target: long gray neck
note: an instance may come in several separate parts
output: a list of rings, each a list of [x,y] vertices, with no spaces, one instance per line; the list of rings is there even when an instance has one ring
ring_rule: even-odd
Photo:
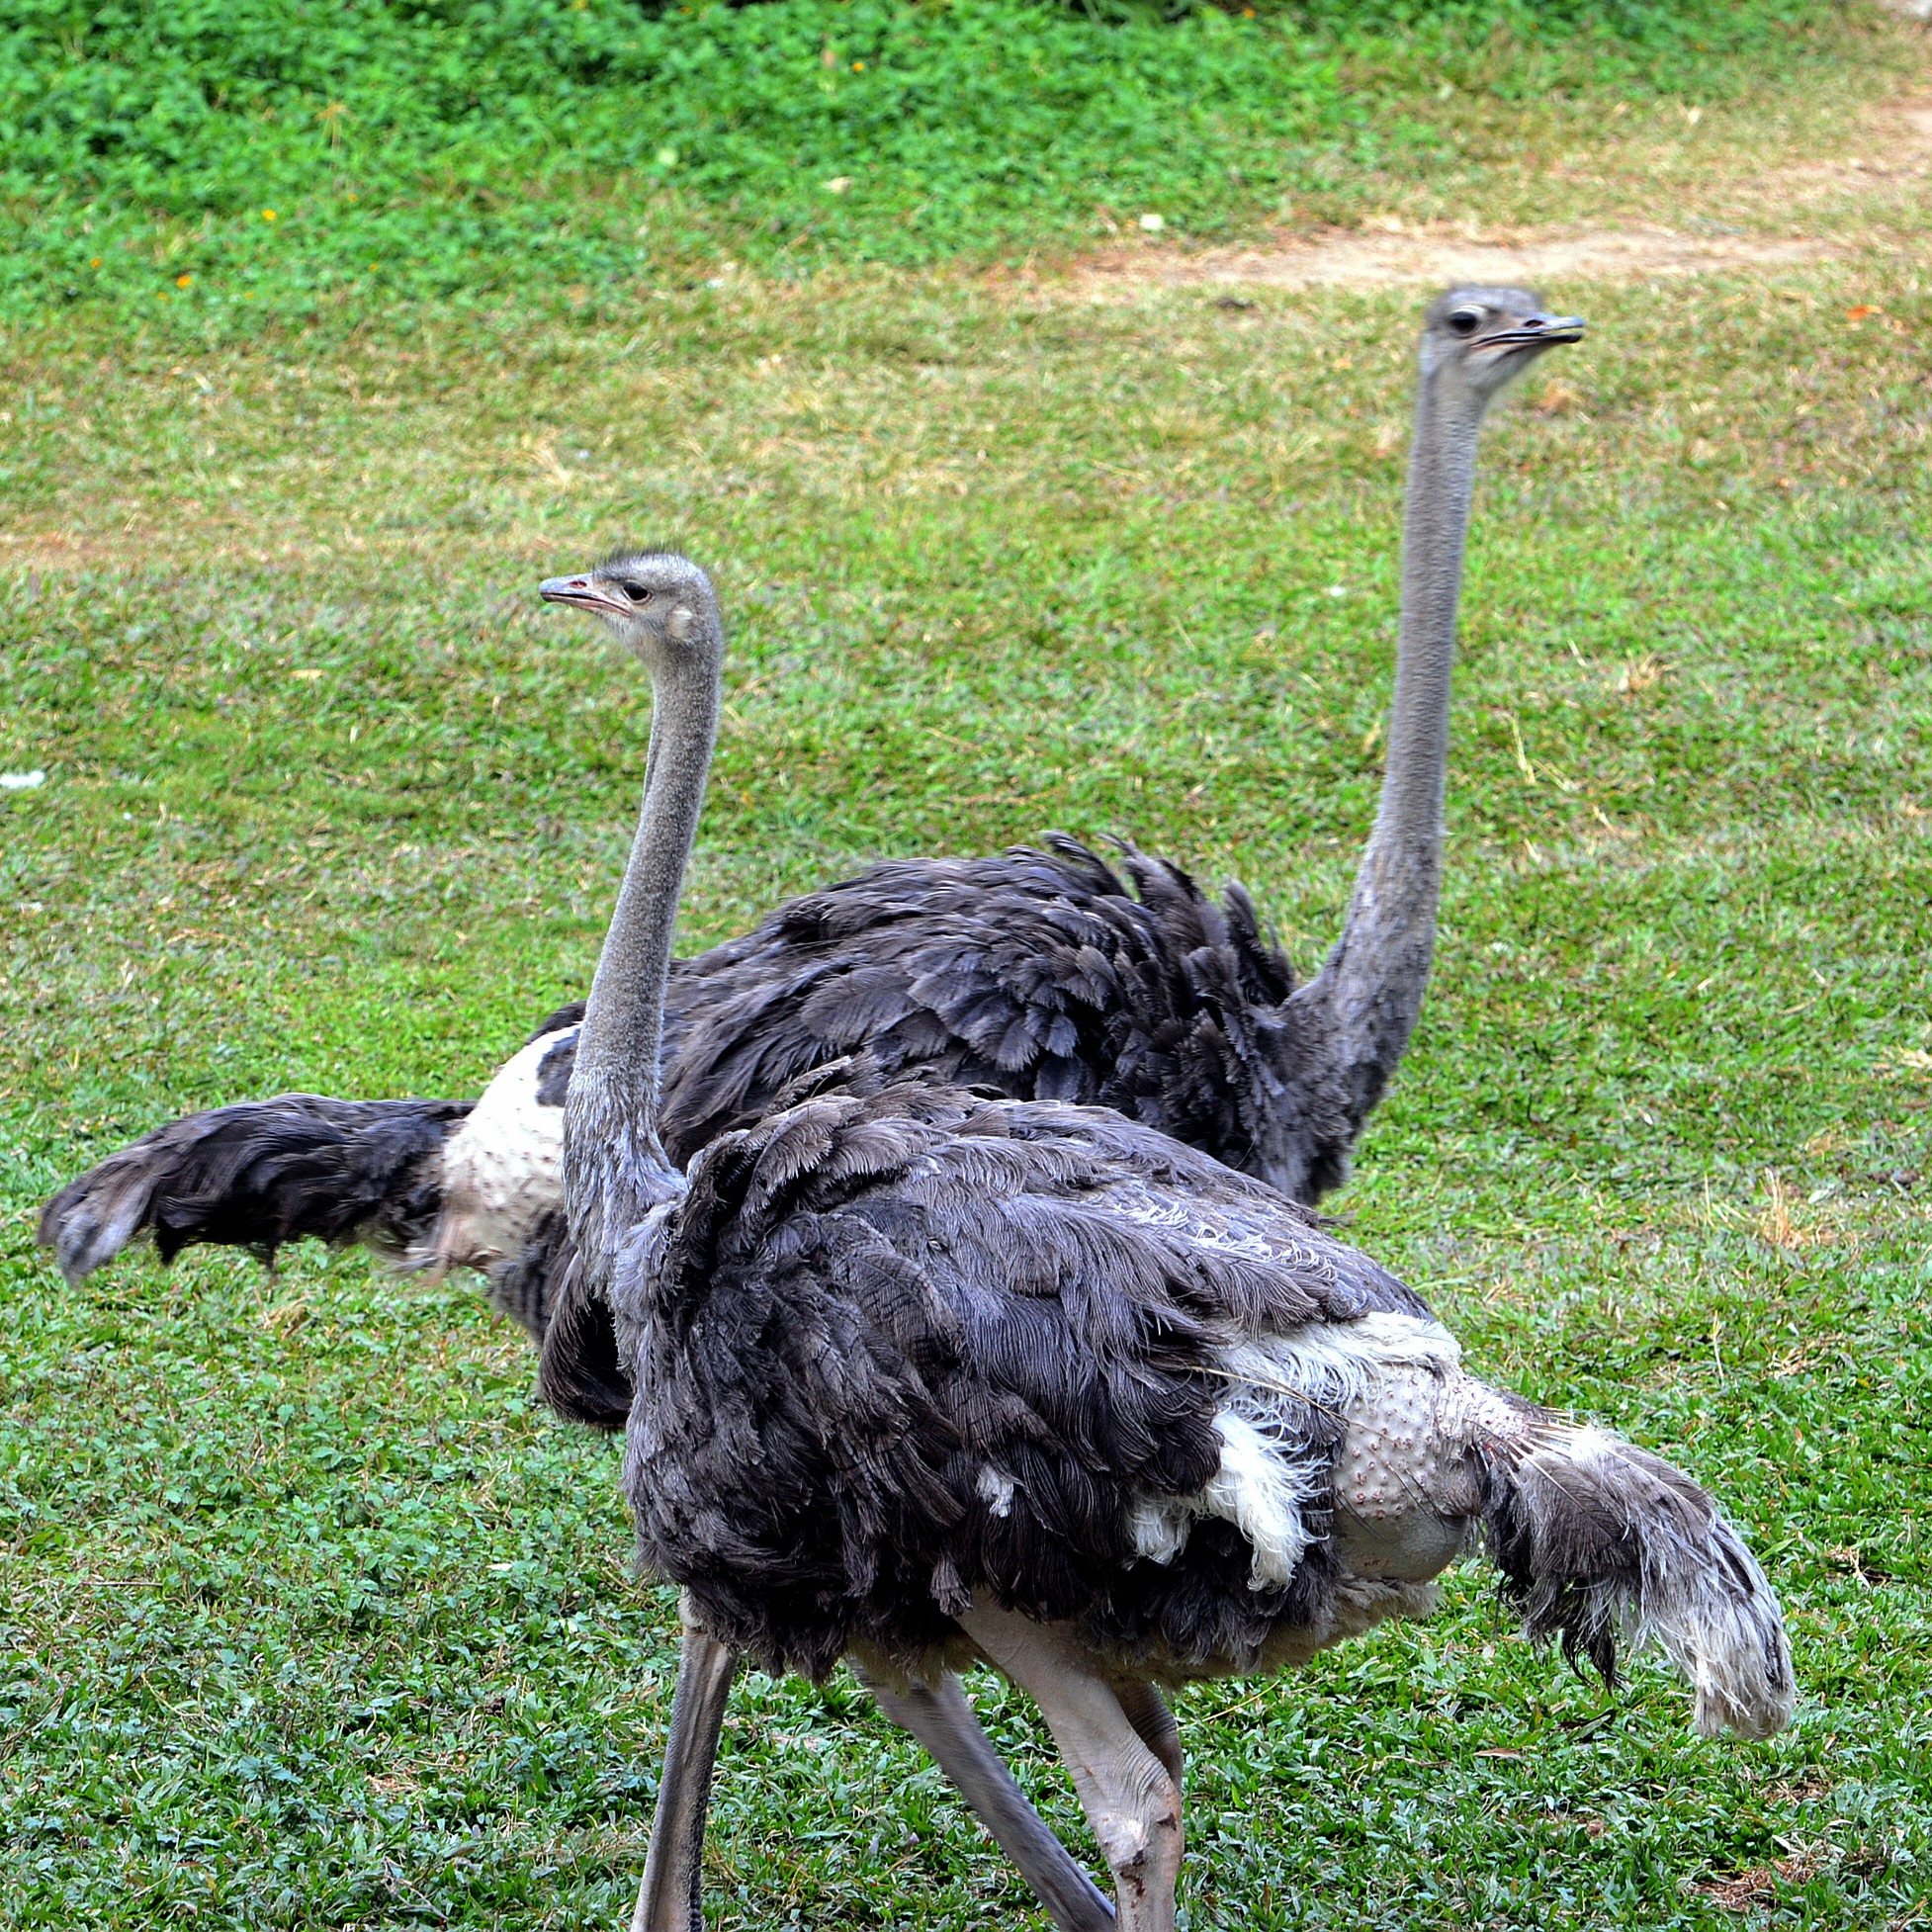
[[[1422,377],[1408,480],[1397,667],[1381,797],[1370,840],[1361,864],[1342,935],[1317,979],[1299,997],[1323,1020],[1322,1058],[1342,1079],[1352,1138],[1388,1084],[1419,1016],[1436,932],[1456,616],[1484,400],[1467,386],[1439,370]]]
[[[722,640],[712,636],[709,651],[688,646],[658,675],[646,789],[630,859],[595,974],[578,1040],[565,1117],[566,1189],[572,1234],[585,1257],[599,1257],[651,1208],[682,1190],[682,1180],[665,1156],[658,1132],[659,1069],[666,989],[679,893],[695,838],[719,717]]]

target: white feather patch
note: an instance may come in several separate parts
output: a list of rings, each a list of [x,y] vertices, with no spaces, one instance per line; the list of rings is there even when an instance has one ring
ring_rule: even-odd
[[[1016,1486],[1014,1477],[989,1463],[982,1466],[977,1478],[976,1487],[979,1495],[989,1506],[994,1517],[1004,1519],[1010,1515]]]
[[[574,1026],[540,1036],[519,1050],[494,1076],[464,1124],[446,1143],[443,1160],[444,1207],[428,1260],[439,1267],[466,1266],[483,1268],[518,1253],[544,1214],[563,1205],[563,1107],[538,1103],[537,1093],[542,1064],[552,1050],[574,1035]]]
[[[1135,1501],[1130,1524],[1138,1556],[1159,1563],[1172,1562],[1186,1546],[1194,1520],[1211,1515],[1232,1523],[1252,1548],[1249,1588],[1258,1590],[1287,1583],[1313,1540],[1308,1512],[1327,1496],[1333,1462],[1327,1451],[1310,1452],[1300,1440],[1302,1413],[1309,1405],[1341,1418],[1387,1374],[1451,1373],[1460,1358],[1455,1340],[1434,1320],[1377,1311],[1354,1323],[1312,1323],[1221,1350],[1216,1364],[1228,1379],[1228,1392],[1213,1421],[1223,1447],[1217,1472],[1199,1492],[1184,1498],[1143,1492]]]

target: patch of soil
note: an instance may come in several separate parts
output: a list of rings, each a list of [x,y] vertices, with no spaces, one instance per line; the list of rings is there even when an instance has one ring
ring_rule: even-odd
[[[1774,267],[1810,261],[1829,251],[1824,243],[1809,239],[1770,239],[1722,233],[1688,233],[1662,226],[1565,231],[1537,230],[1474,233],[1448,222],[1406,226],[1386,221],[1362,230],[1333,230],[1267,249],[1210,250],[1188,255],[1153,251],[1112,253],[1090,258],[1070,278],[1078,291],[1098,302],[1151,286],[1187,287],[1245,284],[1254,286],[1373,288],[1407,284],[1535,284],[1542,280],[1592,277],[1625,279],[1683,275],[1736,267]]]
[[[1624,226],[1490,228],[1467,222],[1409,223],[1383,216],[1360,227],[1283,236],[1273,246],[1186,251],[1154,243],[1108,249],[1076,262],[1056,284],[1059,293],[1099,303],[1128,299],[1145,289],[1245,285],[1284,288],[1376,288],[1412,284],[1536,284],[1545,279],[1651,279],[1740,268],[1780,268],[1841,253],[1844,243],[1801,234],[1751,233],[1712,220],[1674,226],[1642,221]],[[1795,211],[1841,204],[1846,195],[1877,205],[1906,193],[1932,172],[1932,102],[1914,98],[1888,102],[1863,118],[1856,152],[1790,167],[1768,180],[1731,184],[1772,226],[1784,226]]]

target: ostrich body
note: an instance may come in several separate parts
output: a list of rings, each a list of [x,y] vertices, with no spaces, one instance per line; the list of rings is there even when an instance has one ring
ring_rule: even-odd
[[[1239,886],[1216,905],[1179,868],[1125,846],[1112,864],[1066,836],[983,858],[891,861],[779,908],[748,934],[671,967],[660,1132],[673,1162],[763,1115],[798,1077],[862,1048],[866,1069],[1036,1098],[1105,1103],[1312,1204],[1345,1178],[1351,1148],[1393,1074],[1419,1013],[1435,938],[1456,611],[1481,420],[1503,387],[1547,348],[1581,335],[1575,318],[1548,316],[1525,290],[1463,289],[1438,300],[1426,314],[1406,516],[1398,664],[1381,800],[1340,939],[1318,976],[1301,988]],[[305,1095],[220,1110],[167,1125],[79,1178],[46,1205],[40,1232],[73,1279],[151,1225],[165,1255],[196,1239],[272,1248],[300,1234],[365,1239],[409,1261],[475,1265],[489,1273],[492,1299],[542,1334],[562,1253],[561,1128],[577,1012],[568,1009],[501,1071],[474,1114],[451,1102],[338,1102]],[[621,605],[626,581],[619,558],[590,576]]]
[[[969,1658],[989,1660],[1037,1700],[1113,1875],[1118,1924],[1132,1932],[1171,1932],[1183,1837],[1180,1739],[1156,1685],[1283,1667],[1391,1617],[1426,1614],[1435,1576],[1471,1543],[1483,1542],[1531,1629],[1614,1673],[1620,1632],[1654,1636],[1694,1681],[1699,1728],[1765,1735],[1788,1720],[1794,1690],[1782,1616],[1760,1569],[1706,1493],[1655,1456],[1473,1379],[1419,1296],[1264,1184],[1110,1110],[908,1083],[815,1097],[720,1136],[679,1171],[656,1131],[663,1000],[677,896],[697,823],[721,692],[722,627],[707,579],[682,557],[628,559],[640,596],[620,605],[584,576],[544,586],[604,616],[650,668],[658,696],[640,829],[580,1030],[563,1136],[572,1268],[544,1345],[542,1386],[569,1409],[586,1338],[605,1333],[632,1390],[624,1477],[644,1564],[684,1590],[687,1641],[650,1862],[634,1924],[642,1932],[695,1932],[703,1808],[732,1652],[819,1677],[849,1655],[875,1683],[941,1686]]]

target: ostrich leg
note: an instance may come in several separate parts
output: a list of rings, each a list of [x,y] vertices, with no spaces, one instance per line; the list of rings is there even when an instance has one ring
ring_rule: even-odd
[[[1140,1738],[1160,1761],[1178,1790],[1183,1786],[1184,1757],[1178,1724],[1159,1689],[1152,1682],[1133,1680],[1114,1684],[1115,1692],[1124,1712]]]
[[[955,1677],[948,1676],[939,1690],[894,1691],[860,1671],[885,1713],[921,1740],[1065,1932],[1112,1932],[1114,1911],[1030,1805],[988,1741]],[[670,1731],[644,1877],[632,1922],[632,1932],[702,1932],[701,1864],[709,1792],[736,1655],[729,1647],[688,1625],[684,1630]]]
[[[710,1788],[729,1691],[738,1661],[735,1651],[687,1624],[684,1629],[671,1723],[643,1882],[632,1921],[632,1932],[705,1932],[701,1900],[701,1865]]]
[[[1070,1632],[1002,1611],[974,1609],[958,1620],[984,1655],[1036,1701],[1072,1773],[1085,1811],[1115,1880],[1117,1932],[1174,1932],[1177,1883],[1184,1845],[1181,1794],[1167,1766],[1143,1738],[1114,1686],[1097,1672],[1093,1657]]]
[[[987,1738],[956,1678],[948,1674],[936,1690],[916,1686],[901,1694],[856,1665],[883,1712],[919,1739],[1032,1888],[1062,1932],[1112,1932],[1116,1918],[1111,1906],[1038,1815]]]

